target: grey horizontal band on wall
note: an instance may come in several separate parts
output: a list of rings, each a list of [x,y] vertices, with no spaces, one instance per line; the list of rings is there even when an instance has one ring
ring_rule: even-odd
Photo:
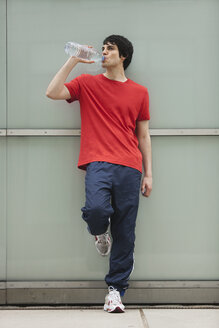
[[[0,129],[0,136],[4,137],[5,136],[80,136],[81,134],[81,130],[79,129]],[[150,135],[153,136],[200,136],[215,135],[219,135],[219,129],[214,128],[216,129],[150,129]]]
[[[87,289],[92,288],[99,289],[106,288],[105,281],[10,281],[8,282],[1,282],[2,288],[70,288]],[[133,281],[129,280],[129,288],[139,289],[146,288],[219,288],[219,280],[201,281],[174,280],[168,281],[141,281],[139,280]]]
[[[107,287],[104,281],[6,281],[0,283],[0,304],[6,305],[47,305],[51,305],[63,304],[67,305],[92,304],[102,304],[105,296]],[[182,304],[215,304],[219,304],[219,281],[173,281],[129,281],[129,291],[125,294],[124,299],[125,304]]]

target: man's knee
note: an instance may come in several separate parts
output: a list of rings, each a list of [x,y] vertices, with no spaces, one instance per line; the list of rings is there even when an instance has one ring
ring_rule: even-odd
[[[113,211],[113,209],[107,209],[102,206],[98,205],[95,205],[95,206],[87,208],[82,208],[83,213],[82,217],[87,223],[89,227],[90,232],[94,235],[98,235],[106,232],[107,228],[108,228],[110,215],[112,215]]]
[[[91,220],[96,218],[100,220],[103,219],[103,220],[107,218],[107,220],[109,216],[112,215],[113,212],[114,211],[108,208],[108,209],[101,205],[95,205],[87,209],[87,213]]]

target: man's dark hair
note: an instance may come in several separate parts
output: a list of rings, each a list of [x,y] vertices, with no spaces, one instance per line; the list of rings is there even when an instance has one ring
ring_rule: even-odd
[[[107,44],[108,42],[112,44],[116,44],[118,48],[119,52],[119,56],[121,57],[122,56],[127,58],[123,61],[123,63],[124,70],[128,67],[132,59],[133,51],[134,51],[132,43],[126,38],[120,35],[109,35],[103,42],[103,44]]]

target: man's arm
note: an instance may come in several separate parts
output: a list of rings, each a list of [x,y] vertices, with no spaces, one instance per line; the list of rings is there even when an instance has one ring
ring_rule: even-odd
[[[143,196],[147,197],[149,196],[152,189],[152,157],[151,144],[151,140],[149,130],[149,122],[148,120],[145,120],[141,121],[137,121],[136,124],[136,133],[139,143],[139,148],[142,154],[143,165],[144,169],[144,176],[142,182],[141,189]]]
[[[56,74],[50,83],[48,87],[46,92],[46,96],[50,98],[55,100],[62,99],[69,99],[72,97],[71,96],[68,90],[64,85],[66,79],[71,71],[76,65],[78,63],[78,59],[73,57],[69,57],[69,58],[66,62]]]
[[[72,56],[71,56],[56,74],[50,83],[48,87],[46,92],[46,96],[50,98],[56,100],[63,99],[70,99],[71,97],[70,93],[68,89],[64,84],[68,76],[72,70],[76,65],[76,64],[80,62],[90,64],[95,62],[91,61]],[[87,47],[92,48],[92,45]]]

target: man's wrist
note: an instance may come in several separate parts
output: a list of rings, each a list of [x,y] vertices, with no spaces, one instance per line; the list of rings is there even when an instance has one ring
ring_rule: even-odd
[[[151,178],[152,178],[152,174],[144,174],[144,177]]]
[[[67,61],[68,64],[69,62],[72,66],[72,64],[75,65],[79,62],[79,58],[71,56],[70,56]]]

